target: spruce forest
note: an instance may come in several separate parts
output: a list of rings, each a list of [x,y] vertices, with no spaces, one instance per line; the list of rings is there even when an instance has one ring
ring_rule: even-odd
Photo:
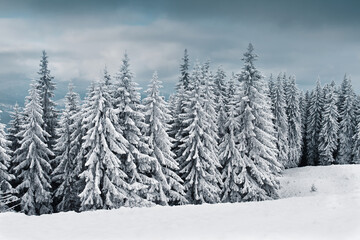
[[[332,82],[322,85],[319,79],[313,89],[305,92],[297,87],[295,76],[282,73],[264,77],[256,65],[257,55],[250,43],[238,64],[238,73],[227,73],[220,67],[214,69],[209,60],[203,63],[191,60],[186,49],[182,58],[176,90],[167,100],[161,95],[162,83],[155,71],[145,92],[147,97],[141,99],[141,90],[134,79],[129,56],[124,54],[119,71],[113,74],[104,69],[102,79],[92,82],[85,97],[82,101],[71,82],[65,97],[65,109],[58,108],[53,100],[56,82],[50,71],[47,53],[43,50],[37,79],[31,82],[23,108],[15,104],[9,125],[0,124],[0,210],[21,212],[30,215],[37,215],[71,211],[79,212],[100,209],[115,209],[123,207],[148,207],[156,205],[170,206],[192,204],[259,201],[277,199],[280,186],[278,178],[284,169],[310,166],[360,163],[360,98],[353,90],[350,77],[345,75],[340,87]]]

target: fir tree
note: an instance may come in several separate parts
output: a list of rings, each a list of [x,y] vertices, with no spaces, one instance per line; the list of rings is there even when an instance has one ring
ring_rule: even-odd
[[[173,120],[169,132],[170,137],[174,138],[175,141],[172,147],[172,151],[176,154],[176,159],[180,158],[179,152],[179,148],[180,140],[185,136],[184,130],[186,127],[182,118],[184,112],[188,105],[186,105],[188,96],[187,95],[190,88],[191,82],[189,71],[189,59],[188,54],[185,48],[184,57],[182,58],[182,62],[180,66],[180,76],[179,81],[177,85],[175,99],[174,103],[176,107],[175,108],[172,116]]]
[[[273,117],[271,110],[270,100],[268,96],[268,89],[259,71],[255,68],[254,63],[257,57],[253,52],[253,47],[250,43],[247,51],[244,55],[244,67],[239,77],[240,85],[238,88],[236,110],[238,120],[240,125],[240,129],[235,135],[239,143],[238,148],[245,164],[242,168],[239,177],[239,183],[242,189],[241,195],[243,201],[256,201],[274,198],[277,198],[276,190],[280,186],[276,177],[281,171],[282,166],[277,160],[278,152],[276,146],[276,140],[274,136],[274,125],[272,121]]]
[[[77,202],[72,202],[71,209],[73,206],[75,211],[80,211],[81,205],[79,195],[84,189],[86,184],[84,179],[80,178],[80,174],[85,171],[85,163],[86,159],[87,149],[83,147],[84,141],[85,136],[89,129],[88,129],[91,125],[91,120],[90,114],[92,114],[91,108],[93,108],[91,99],[94,99],[95,93],[96,83],[92,82],[87,92],[84,102],[80,108],[80,111],[70,116],[70,122],[73,123],[69,126],[71,134],[70,135],[70,151],[69,149],[70,156],[74,156],[74,159],[72,160],[73,166],[73,173],[71,174],[74,178],[72,179],[71,186],[72,190],[74,191],[72,196],[70,198],[74,197]],[[66,201],[63,202],[66,203]]]
[[[355,117],[355,109],[354,105],[355,101],[355,95],[353,91],[350,78],[345,75],[344,79],[341,85],[341,89],[339,97],[339,108],[340,118],[339,129],[340,127],[339,136],[339,147],[337,159],[337,163],[344,164],[352,162],[353,146],[354,144],[353,139],[355,132],[355,126],[356,122]]]
[[[77,164],[75,161],[77,153],[71,152],[72,143],[72,139],[71,135],[74,131],[73,127],[75,122],[74,116],[80,111],[80,98],[78,94],[73,91],[73,86],[70,82],[67,95],[65,97],[65,108],[60,119],[60,126],[57,131],[58,138],[54,147],[55,151],[59,153],[54,160],[58,163],[52,174],[53,176],[53,181],[58,183],[59,185],[55,192],[55,198],[59,198],[59,202],[56,208],[59,211],[79,210],[79,200],[78,196],[79,192],[75,189],[78,178],[80,172],[76,171]]]
[[[360,122],[360,95],[356,96],[354,105],[355,109],[354,108],[355,120],[356,127]]]
[[[42,128],[44,122],[42,119],[42,108],[40,104],[40,99],[36,86],[32,85],[29,91],[29,96],[24,110],[26,119],[23,129],[19,134],[22,138],[21,143],[21,147],[15,151],[16,158],[15,161],[17,165],[14,169],[16,173],[16,177],[22,182],[15,188],[19,192],[21,208],[26,214],[35,215],[50,213],[52,212],[51,201],[52,203],[50,179],[51,166],[49,162],[49,156],[53,156],[53,154],[48,148],[45,142],[46,138],[51,136]]]
[[[148,144],[148,138],[143,133],[148,126],[145,122],[142,106],[140,102],[140,96],[137,85],[133,80],[133,75],[130,69],[129,59],[126,53],[125,55],[117,77],[117,82],[115,85],[116,91],[114,95],[115,104],[114,104],[118,112],[119,123],[122,128],[124,137],[129,143],[126,155],[126,159],[124,159],[124,170],[128,177],[127,179],[129,184],[136,188],[137,194],[144,199],[143,203],[138,201],[133,204],[137,205],[149,205],[149,203],[144,200],[155,201],[157,194],[158,181],[153,177],[156,172],[156,159],[151,156],[152,152]]]
[[[17,136],[20,131],[21,131],[21,127],[23,124],[22,120],[21,111],[19,105],[16,103],[14,107],[13,112],[10,113],[11,119],[9,123],[9,125],[7,137],[8,141],[10,141],[9,146],[10,150],[13,152],[20,147],[20,143],[21,139]]]
[[[319,165],[319,147],[320,141],[319,136],[321,128],[322,116],[322,105],[323,93],[322,88],[320,84],[320,80],[318,78],[316,89],[312,91],[309,101],[309,110],[308,108],[309,113],[307,121],[307,131],[306,135],[307,145],[307,165]]]
[[[280,73],[282,80],[283,85],[284,97],[286,102],[286,106],[288,103],[288,98],[287,93],[289,92],[289,88],[288,90],[290,83],[290,77],[287,77],[286,73],[285,72],[281,74],[282,73]]]
[[[186,48],[184,51],[184,55],[182,59],[182,63],[180,66],[180,71],[181,75],[179,81],[178,87],[183,87],[185,91],[189,90],[190,81],[189,66],[190,66],[188,53]]]
[[[213,136],[206,131],[208,129],[210,116],[204,109],[204,101],[203,97],[204,91],[204,86],[201,82],[203,76],[203,72],[199,64],[197,64],[192,75],[192,79],[191,90],[189,94],[188,107],[182,117],[183,117],[185,123],[188,127],[183,130],[186,131],[185,138],[180,139],[180,170],[189,201],[194,204],[209,203],[214,203],[219,202],[220,198],[219,197],[220,191],[219,184],[220,176],[217,167],[220,167],[214,148],[217,143]]]
[[[273,78],[273,76],[271,73],[268,84],[269,92],[269,96],[271,100],[271,107],[274,117],[275,115],[275,110],[276,94],[277,96],[276,91],[277,87],[275,82]],[[281,72],[279,75],[280,76]]]
[[[122,206],[128,206],[133,199],[132,192],[133,190],[126,180],[127,176],[123,169],[120,158],[127,153],[128,143],[117,126],[118,122],[117,113],[113,108],[110,95],[104,89],[104,85],[100,84],[96,86],[94,94],[88,101],[92,107],[86,119],[87,125],[83,127],[87,130],[82,147],[86,151],[85,160],[85,170],[79,175],[85,182],[85,187],[79,195],[81,203],[80,210],[103,209],[110,209]]]
[[[243,170],[246,165],[238,147],[239,143],[235,137],[235,132],[239,132],[240,126],[238,122],[235,117],[236,113],[234,107],[233,102],[230,102],[229,109],[229,116],[225,125],[226,132],[224,136],[220,145],[219,156],[221,163],[223,167],[222,171],[223,187],[222,202],[238,202],[242,201],[243,193],[244,195],[243,188],[242,181],[240,177]]]
[[[104,86],[108,87],[112,85],[111,78],[111,77],[107,69],[107,67],[104,68],[103,82]],[[109,90],[110,92],[110,89]]]
[[[188,203],[185,197],[184,187],[182,186],[183,180],[175,173],[179,169],[178,164],[174,159],[175,154],[171,151],[171,147],[173,139],[170,138],[167,132],[169,126],[166,121],[170,118],[170,115],[164,98],[159,95],[159,88],[162,88],[161,83],[158,79],[157,73],[155,72],[147,91],[148,97],[144,99],[146,112],[145,119],[149,127],[146,133],[149,138],[149,145],[152,151],[152,155],[157,161],[157,171],[154,177],[159,181],[158,194],[155,199],[155,202],[164,205],[183,204]]]
[[[4,132],[5,126],[5,125],[0,123],[0,212],[5,211],[8,209],[8,204],[9,204],[17,200],[15,196],[15,192],[10,182],[15,178],[14,175],[10,174],[9,169],[10,162],[11,158],[10,157],[11,151],[8,146],[11,143],[6,139],[5,130]]]
[[[232,73],[231,77],[228,82],[227,85],[227,89],[226,93],[227,95],[225,101],[226,99],[225,104],[227,105],[231,99],[232,99],[235,94],[235,90],[237,87],[237,82],[238,76],[233,73]]]
[[[300,163],[301,156],[302,152],[302,125],[301,112],[299,98],[299,92],[296,86],[295,78],[293,75],[289,80],[287,91],[285,94],[287,97],[287,101],[286,112],[288,119],[287,118],[288,124],[288,136],[289,154],[289,158],[288,162],[287,167],[297,167]]]
[[[304,140],[306,125],[306,110],[307,100],[305,95],[309,94],[307,93],[306,92],[304,96],[304,92],[300,90],[299,93],[299,107],[301,119],[301,131],[302,137]],[[302,144],[302,148],[303,146],[305,144]]]
[[[300,102],[301,109],[302,123],[302,157],[299,166],[306,166],[307,164],[307,158],[308,154],[307,147],[309,145],[308,141],[309,139],[307,136],[308,123],[309,109],[310,95],[309,91],[306,91],[305,95],[302,95]]]
[[[207,120],[208,124],[206,125],[204,130],[209,134],[209,136],[217,142],[219,137],[218,134],[217,117],[218,115],[216,111],[216,105],[215,101],[216,97],[214,94],[214,86],[212,73],[209,71],[210,64],[209,60],[202,66],[201,81],[200,79],[201,89],[200,96],[202,100],[203,104],[203,109],[206,113]],[[211,150],[214,154],[217,159],[218,146],[216,143]],[[216,158],[215,162],[219,162]]]
[[[355,112],[356,126],[355,133],[353,139],[354,143],[353,150],[353,158],[351,163],[359,164],[360,162],[360,96],[357,96],[355,106]]]
[[[218,144],[224,136],[226,131],[225,128],[225,124],[227,120],[228,116],[227,111],[226,113],[225,99],[224,97],[220,97],[217,103],[217,104],[219,107],[217,113],[217,123],[216,121],[217,127],[217,134]]]
[[[55,104],[52,99],[54,96],[55,84],[51,81],[53,81],[54,77],[50,75],[50,71],[48,67],[48,57],[45,51],[42,52],[42,57],[40,62],[39,79],[37,80],[36,87],[38,89],[40,98],[40,102],[42,109],[42,113],[43,123],[42,128],[50,135],[46,138],[46,142],[50,150],[52,150],[55,143],[56,136],[57,118],[57,113],[55,108]]]
[[[353,138],[354,144],[353,151],[353,155],[352,162],[350,163],[356,164],[360,164],[360,123],[358,123],[355,134]]]
[[[226,82],[225,83],[226,76],[225,71],[221,68],[223,67],[219,67],[214,77],[214,86],[213,88],[214,96],[215,112],[217,116],[217,121],[216,123],[218,127],[217,129],[218,139],[220,142],[220,139],[224,136],[225,132],[224,127],[227,117],[225,106],[226,99],[227,95]]]
[[[292,167],[289,161],[289,152],[288,133],[289,129],[288,122],[288,118],[286,112],[286,103],[284,97],[284,89],[282,83],[282,75],[280,74],[277,79],[277,82],[272,93],[276,95],[272,97],[274,102],[273,101],[274,124],[276,130],[275,135],[277,139],[278,161],[286,168]]]
[[[220,98],[224,98],[227,95],[226,90],[226,84],[225,80],[226,78],[226,74],[222,67],[220,66],[219,66],[216,73],[214,77],[214,90],[213,90],[215,97],[215,102],[218,102]],[[216,109],[217,110],[218,110],[220,106],[218,105]]]
[[[9,123],[9,127],[7,130],[8,134],[7,135],[7,139],[9,142],[9,146],[11,155],[11,159],[9,163],[8,169],[10,173],[14,175],[15,174],[14,167],[16,166],[14,160],[16,157],[14,153],[21,146],[20,141],[21,143],[21,137],[19,134],[22,129],[24,123],[23,122],[23,115],[20,108],[18,104],[16,103],[14,107],[13,112],[10,113],[11,119]],[[12,186],[15,187],[19,184],[19,179],[14,178],[11,181]]]
[[[319,143],[320,165],[329,165],[334,163],[335,159],[334,154],[337,148],[339,127],[338,124],[338,119],[337,100],[334,87],[330,85],[324,86],[324,94],[323,109],[321,127],[320,133],[319,135],[320,139]]]

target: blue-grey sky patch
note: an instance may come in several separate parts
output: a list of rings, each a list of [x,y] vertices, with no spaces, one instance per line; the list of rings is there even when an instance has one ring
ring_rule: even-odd
[[[99,80],[105,64],[114,77],[119,67],[123,53],[127,51],[131,60],[131,66],[141,87],[146,88],[153,71],[157,70],[164,86],[163,93],[167,95],[172,92],[179,75],[178,69],[184,48],[188,49],[192,63],[197,59],[203,61],[210,59],[214,70],[221,64],[229,75],[241,71],[242,64],[241,57],[248,43],[252,41],[259,56],[258,66],[265,76],[285,71],[289,74],[295,74],[300,88],[310,89],[318,77],[325,83],[335,80],[338,84],[346,73],[351,75],[356,91],[360,92],[360,34],[358,30],[360,26],[360,1],[310,0],[297,1],[281,0],[270,1],[264,0],[242,1],[192,1],[188,0],[178,1],[155,0],[151,1],[116,1],[24,0],[20,1],[0,0],[0,103],[13,104],[17,101],[22,104],[31,80],[37,77],[41,52],[44,48],[48,52],[51,70],[57,84],[56,99],[63,99],[68,81],[72,81],[83,96],[90,81]]]

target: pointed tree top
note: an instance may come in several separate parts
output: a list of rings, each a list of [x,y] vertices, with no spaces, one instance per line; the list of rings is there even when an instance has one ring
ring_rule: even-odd
[[[253,54],[254,48],[253,46],[250,42],[249,44],[247,50],[244,54],[244,58],[241,60],[245,60],[243,61],[251,63],[256,60],[258,56],[254,53]]]
[[[125,51],[122,61],[124,65],[129,66],[129,59],[127,51]]]
[[[153,81],[158,81],[158,72],[155,70],[153,74]]]
[[[345,74],[345,76],[349,83],[351,84],[351,75]]]
[[[159,82],[158,76],[158,72],[155,70],[153,73],[150,85],[152,86],[154,85],[158,85],[162,82],[160,80]]]
[[[187,58],[188,58],[188,52],[186,48],[185,47],[184,54],[184,59]]]
[[[321,87],[321,83],[320,76],[318,76],[316,83],[317,87]]]
[[[247,48],[249,53],[252,53],[254,49],[254,48],[252,44],[253,43],[249,43],[248,48]]]
[[[180,70],[183,71],[187,72],[187,71],[189,67],[189,56],[186,48],[184,51],[184,55],[182,59],[182,63],[180,65]]]
[[[72,81],[70,81],[68,85],[68,90],[69,92],[73,92],[74,88],[74,85]]]
[[[107,69],[107,68],[106,64],[103,71],[103,78],[101,82],[104,84],[106,85],[104,86],[109,86],[111,83],[111,77]]]
[[[43,49],[41,58],[40,62],[40,66],[42,67],[45,66],[47,67],[48,60],[46,59],[48,58],[47,54],[45,50],[44,51]]]
[[[291,84],[295,84],[296,82],[296,76],[295,75],[291,75],[290,78],[290,82]]]

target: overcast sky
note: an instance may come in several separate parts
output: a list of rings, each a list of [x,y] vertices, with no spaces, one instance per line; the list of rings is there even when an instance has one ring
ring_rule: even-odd
[[[62,98],[71,79],[77,86],[77,90],[83,94],[90,81],[99,80],[105,64],[113,75],[118,71],[125,50],[129,54],[132,69],[140,86],[146,87],[153,71],[157,70],[160,78],[164,83],[164,94],[171,93],[179,75],[179,65],[185,48],[187,48],[192,62],[211,60],[213,69],[222,64],[228,74],[240,72],[242,65],[241,57],[249,42],[252,42],[259,57],[257,64],[259,69],[266,76],[283,72],[296,75],[299,86],[304,89],[312,87],[318,76],[324,84],[333,80],[339,83],[346,72],[351,75],[356,91],[360,92],[360,5],[359,1],[336,1],[330,0],[294,1],[288,0],[270,1],[266,0],[250,1],[220,1],[216,0],[200,1],[189,0],[175,1],[105,1],[44,0],[0,1],[0,102],[12,104],[16,101],[22,104],[31,79],[36,78],[42,49],[48,52],[51,71],[57,85],[56,98]]]

